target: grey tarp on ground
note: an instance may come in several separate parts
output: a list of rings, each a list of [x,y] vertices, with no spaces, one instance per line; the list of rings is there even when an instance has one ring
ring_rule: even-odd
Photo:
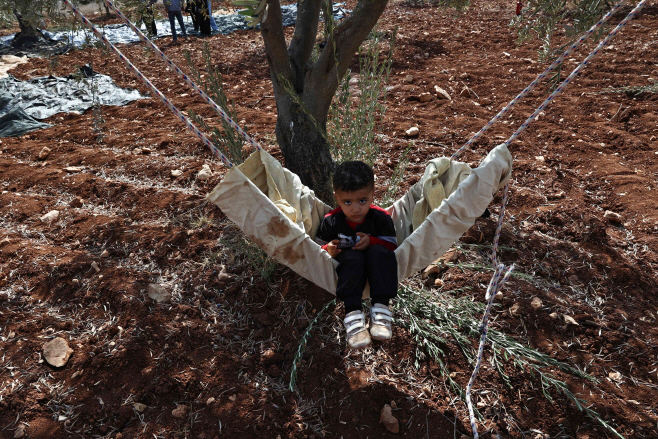
[[[95,105],[92,87],[96,88],[96,103],[101,105],[122,106],[139,99],[147,98],[136,90],[119,88],[109,76],[99,74],[95,74],[91,77],[82,78],[71,75],[66,77],[40,77],[25,81],[21,81],[10,75],[6,78],[0,79],[0,96],[11,99],[11,106],[22,108],[29,115],[37,119],[45,119],[57,113],[76,111],[83,112]]]
[[[0,95],[0,137],[17,137],[32,131],[50,127],[51,125],[41,122],[29,115],[20,107],[12,107],[10,104],[10,98],[4,97]]]
[[[53,32],[43,31],[48,38],[55,41],[66,41],[77,48],[97,40],[87,29],[73,32]],[[139,41],[138,37],[126,24],[115,24],[101,27],[102,31],[113,44],[122,43],[126,44]],[[212,14],[221,34],[228,34],[236,31],[249,29],[244,16],[236,13],[230,15]],[[297,4],[281,6],[283,26],[290,26],[295,24],[297,11]],[[171,36],[169,19],[156,21],[158,38]],[[341,19],[345,17],[346,11],[340,7],[343,3],[334,5],[334,18]],[[184,14],[186,32],[191,35],[199,34],[193,30],[191,18]],[[0,38],[0,44],[10,44],[15,35],[4,36]],[[176,23],[177,32],[179,32],[178,23]]]
[[[336,262],[312,240],[323,215],[331,208],[314,197],[313,192],[301,184],[299,177],[284,168],[264,151],[257,151],[243,165],[229,169],[224,178],[206,198],[220,207],[225,215],[271,256],[305,278],[332,293],[336,291],[337,278],[335,270]],[[451,192],[414,231],[410,226],[415,209],[429,193],[422,191],[412,190],[387,209],[392,216],[400,244],[395,252],[398,264],[398,279],[405,279],[431,263],[444,253],[470,228],[486,209],[496,192],[510,180],[512,159],[507,147],[500,145],[490,152],[480,165],[461,180],[464,169],[459,162],[454,162],[444,172],[462,181],[456,188],[442,183],[445,192]],[[426,172],[417,189],[430,186],[425,184],[428,178],[434,178],[433,172]],[[253,177],[254,181],[242,170]]]

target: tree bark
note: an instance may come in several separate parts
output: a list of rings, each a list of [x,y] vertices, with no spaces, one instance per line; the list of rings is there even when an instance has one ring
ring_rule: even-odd
[[[260,25],[271,75],[278,114],[276,129],[277,140],[284,156],[286,166],[300,177],[302,183],[313,189],[318,197],[328,203],[333,204],[332,178],[334,165],[330,152],[330,145],[326,137],[326,122],[332,99],[354,55],[385,9],[388,0],[360,0],[353,13],[335,28],[317,62],[312,64],[310,60],[317,35],[322,0],[299,0],[298,5],[298,17],[290,46],[286,47],[279,0],[267,0],[267,19]]]
[[[31,44],[35,43],[44,38],[43,34],[30,22],[24,20],[22,14],[15,10],[13,12],[17,19],[20,27],[20,32],[17,34],[12,42],[12,47],[21,47],[27,44]]]

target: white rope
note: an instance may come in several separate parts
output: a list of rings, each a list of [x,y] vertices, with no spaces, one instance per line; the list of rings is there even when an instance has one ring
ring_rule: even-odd
[[[513,265],[509,267],[502,281],[498,283],[501,274],[505,268],[503,264],[497,265],[497,249],[505,212],[508,196],[509,182],[505,188],[492,248],[492,261],[495,271],[485,298],[489,301],[480,326],[482,334],[475,367],[466,389],[466,396],[472,430],[475,439],[479,438],[474,412],[470,396],[472,388],[480,368],[484,346],[486,342],[490,310],[496,294],[510,275],[514,267]],[[608,43],[628,22],[635,17],[645,4],[647,0],[643,0],[623,19],[572,72],[560,85],[532,114],[503,145],[508,146],[523,132],[542,110],[548,106],[572,81],[578,74]],[[463,151],[463,146],[456,154]],[[604,21],[602,19],[595,27]]]
[[[76,16],[113,52],[123,61],[126,65],[144,84],[156,96],[173,112],[175,116],[183,122],[187,128],[195,134],[205,145],[209,147],[214,154],[229,168],[233,166],[231,162],[189,119],[179,110],[174,106],[172,102],[161,93],[100,31],[79,11],[79,9],[68,0],[62,0],[63,4],[69,7]]]
[[[230,118],[223,108],[219,105],[209,96],[195,83],[168,57],[138,28],[113,4],[111,0],[103,0],[106,5],[113,11],[137,34],[139,38],[153,50],[158,57],[162,60],[182,79],[207,103],[214,109],[216,113],[230,125],[241,136],[254,147],[260,151],[261,146]]]

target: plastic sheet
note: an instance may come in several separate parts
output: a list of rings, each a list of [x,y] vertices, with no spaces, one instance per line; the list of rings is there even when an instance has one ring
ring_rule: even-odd
[[[139,99],[147,98],[136,90],[119,88],[114,82],[111,77],[96,73],[90,75],[89,67],[80,69],[87,74],[70,75],[66,77],[40,77],[25,81],[20,81],[10,75],[6,78],[0,79],[0,96],[11,101],[11,108],[20,107],[29,115],[36,119],[45,119],[57,113],[77,111],[82,113],[94,105],[94,88],[96,103],[101,105],[122,106]]]
[[[46,31],[42,31],[47,37],[54,41],[64,41],[75,47],[82,47],[98,40],[86,30],[53,33]],[[236,31],[249,29],[243,16],[237,13],[229,15],[212,14],[219,29],[218,33],[225,35]],[[106,37],[114,44],[122,43],[126,44],[140,41],[137,36],[126,24],[115,24],[102,27]],[[281,6],[283,26],[290,26],[296,24],[297,4]],[[171,31],[169,19],[156,21],[158,35],[156,38],[171,36]],[[199,31],[195,33],[190,15],[183,14],[187,35],[199,35]],[[346,11],[341,7],[344,3],[334,4],[334,18],[339,20],[346,17]],[[14,39],[14,35],[0,37],[0,43],[7,45]]]

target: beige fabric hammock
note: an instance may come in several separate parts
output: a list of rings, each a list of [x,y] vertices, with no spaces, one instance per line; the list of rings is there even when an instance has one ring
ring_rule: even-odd
[[[231,168],[223,179],[206,198],[213,203],[250,238],[268,254],[303,277],[334,294],[336,290],[337,278],[335,270],[337,263],[312,240],[324,216],[332,208],[315,197],[313,191],[302,184],[298,176],[286,169],[268,153],[262,150],[254,152],[241,166]],[[495,193],[509,181],[513,160],[506,146],[500,145],[491,151],[477,168],[472,169],[466,164],[443,157],[430,161],[422,178],[401,198],[386,209],[391,215],[395,225],[399,246],[395,252],[398,264],[398,279],[405,279],[434,261],[443,254],[470,228],[491,202]]]

